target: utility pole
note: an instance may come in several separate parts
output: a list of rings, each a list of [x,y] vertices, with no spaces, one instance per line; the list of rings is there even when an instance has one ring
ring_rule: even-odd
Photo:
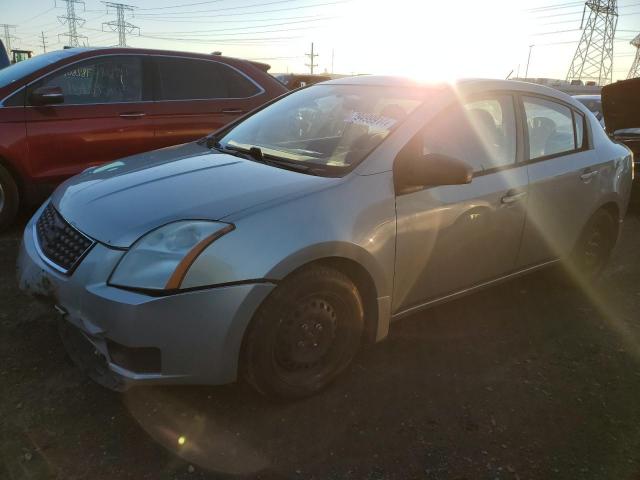
[[[618,16],[617,0],[587,0],[583,12],[581,27],[583,31],[580,42],[577,48],[566,78],[567,81],[577,80],[592,81],[599,85],[603,85],[612,81],[613,67],[614,37],[617,26]],[[585,15],[589,9],[586,27],[583,28]]]
[[[531,57],[532,50],[535,45],[533,45],[533,44],[529,46],[529,53],[526,68],[525,75],[525,79],[528,78],[528,74],[530,61]]]
[[[331,73],[333,76],[334,72],[334,67],[335,53],[335,49],[332,49],[331,67]]]
[[[320,55],[314,53],[314,44],[312,41],[311,46],[311,53],[305,54],[306,56],[310,57],[310,64],[304,64],[309,67],[310,67],[310,72],[313,76],[314,72],[314,67],[317,67],[318,65],[314,63],[315,57],[319,56]]]
[[[12,35],[10,30],[16,28],[16,26],[14,25],[4,24],[0,24],[0,28],[1,26],[3,30],[3,37],[6,49],[9,55],[11,54],[12,47],[11,42],[11,40],[16,38],[16,37]]]
[[[44,31],[42,31],[41,34],[41,39],[43,51],[45,54],[47,51],[47,43],[45,38]]]
[[[81,0],[60,0],[61,2],[66,3],[66,16],[59,16],[58,18],[61,23],[68,25],[68,32],[64,34],[59,34],[59,37],[68,37],[68,45],[71,47],[76,47],[80,46],[80,39],[87,39],[86,36],[78,34],[78,27],[82,27],[86,20],[77,16],[75,9],[76,4],[81,4],[84,10],[85,8],[85,3]]]
[[[640,77],[640,34],[634,38],[630,43],[636,48],[636,53],[635,58],[628,74],[627,79],[636,78]]]
[[[125,16],[126,12],[133,12],[135,8],[133,6],[120,3],[108,2],[103,2],[107,7],[108,12],[110,8],[116,10],[116,21],[105,22],[102,25],[103,32],[106,25],[111,31],[118,32],[119,41],[118,46],[123,47],[127,47],[126,35],[134,33],[137,29],[139,35],[140,28],[126,21]]]

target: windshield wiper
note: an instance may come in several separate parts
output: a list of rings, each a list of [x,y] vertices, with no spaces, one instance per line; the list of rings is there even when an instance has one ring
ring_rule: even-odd
[[[245,148],[234,146],[229,146],[223,147],[217,144],[226,151],[237,152],[246,155],[256,162],[300,172],[306,172],[313,173],[315,169],[307,165],[303,165],[303,164],[270,154],[264,153],[261,148],[254,146],[249,148]]]

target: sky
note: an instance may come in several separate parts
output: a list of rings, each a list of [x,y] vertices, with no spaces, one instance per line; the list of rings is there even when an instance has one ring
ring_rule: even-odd
[[[127,46],[201,52],[221,51],[225,55],[259,60],[272,65],[271,72],[309,72],[311,42],[314,46],[316,72],[391,74],[438,80],[465,77],[506,78],[509,74],[524,77],[530,48],[529,77],[565,78],[581,34],[580,25],[584,2],[567,0],[451,0],[447,1],[407,0],[122,0],[135,8],[127,12],[126,21],[138,27],[127,35]],[[66,3],[62,0],[1,0],[0,22],[16,26],[10,30],[12,47],[43,52],[41,35],[43,31],[48,50],[62,48],[68,28],[58,17],[66,15]],[[640,32],[640,0],[618,0],[619,18],[614,51],[614,80],[625,79],[637,50],[628,43]],[[77,32],[85,37],[81,41],[93,46],[117,46],[118,36],[106,22],[116,21],[116,11],[97,0],[75,3],[76,16],[86,19]]]

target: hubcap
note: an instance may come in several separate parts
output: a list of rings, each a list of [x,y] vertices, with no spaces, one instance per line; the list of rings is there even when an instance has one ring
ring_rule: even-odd
[[[277,333],[275,357],[279,366],[289,371],[296,371],[310,369],[320,364],[330,352],[335,340],[337,315],[332,305],[323,299],[313,298],[298,305],[290,317],[282,322]]]

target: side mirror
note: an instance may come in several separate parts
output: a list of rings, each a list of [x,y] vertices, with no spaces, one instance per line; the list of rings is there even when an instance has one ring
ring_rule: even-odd
[[[471,183],[473,176],[473,170],[471,166],[462,160],[444,155],[431,153],[421,156],[407,155],[407,152],[401,152],[394,164],[394,181],[397,194],[407,193],[416,189],[428,186],[458,185]]]
[[[51,105],[56,104],[60,104],[64,102],[64,94],[62,88],[58,87],[41,87],[31,92],[29,99],[31,104],[37,106]]]

